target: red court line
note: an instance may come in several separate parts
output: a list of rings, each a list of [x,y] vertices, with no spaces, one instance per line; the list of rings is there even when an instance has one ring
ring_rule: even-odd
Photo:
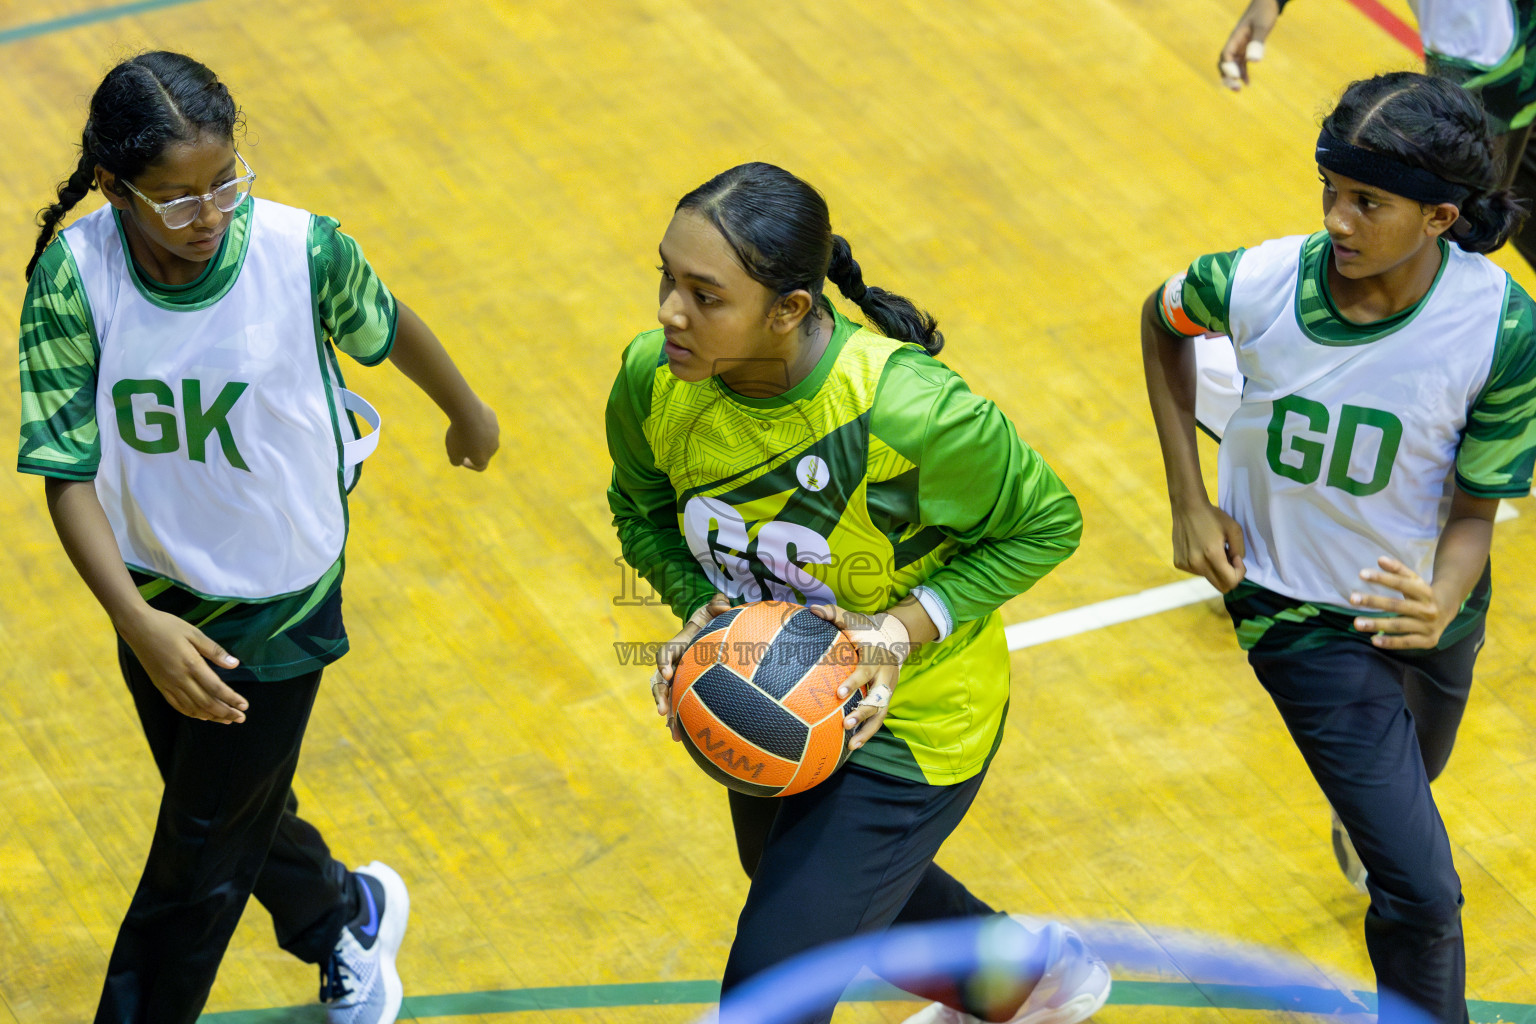
[[[1419,57],[1423,56],[1421,41],[1418,32],[1377,0],[1349,0],[1349,2]]]

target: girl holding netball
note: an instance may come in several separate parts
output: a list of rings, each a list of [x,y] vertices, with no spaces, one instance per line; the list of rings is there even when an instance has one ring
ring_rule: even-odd
[[[1536,454],[1536,351],[1530,297],[1484,255],[1504,243],[1522,214],[1502,182],[1486,119],[1474,97],[1444,79],[1399,72],[1353,83],[1324,122],[1315,153],[1323,190],[1323,231],[1201,257],[1148,298],[1142,324],[1145,370],[1171,495],[1175,565],[1205,577],[1223,592],[1240,642],[1369,872],[1365,936],[1381,993],[1381,1020],[1466,1021],[1462,896],[1448,837],[1428,784],[1448,756],[1467,699],[1489,602],[1492,523],[1499,498],[1526,495]],[[1194,431],[1194,370],[1189,339],[1207,332],[1229,334],[1245,386],[1219,447],[1219,503],[1212,505],[1203,486]]]
[[[149,856],[111,954],[96,1021],[189,1024],[197,1019],[247,899],[253,893],[271,913],[281,947],[320,967],[329,1020],[342,1024],[393,1022],[402,997],[393,958],[405,931],[409,897],[399,875],[378,862],[348,872],[298,810],[290,785],[323,667],[347,652],[340,597],[348,490],[361,457],[333,346],[370,366],[389,358],[447,413],[450,462],[482,470],[498,447],[496,417],[474,394],[430,330],[388,291],[335,221],[250,196],[255,173],[235,147],[239,114],[227,89],[208,68],[178,53],[153,52],[124,61],[109,72],[92,98],[78,165],[43,215],[20,324],[22,423],[19,470],[45,476],[48,506],[64,549],[118,631],[118,657],[165,788]],[[108,203],[54,237],[63,216],[95,188]]]
[[[1076,501],[999,410],[933,357],[944,343],[933,319],[896,294],[866,285],[846,240],[832,233],[826,203],[810,185],[776,166],[754,162],[727,170],[682,198],[660,244],[659,322],[629,344],[610,399],[606,421],[614,471],[609,496],[625,559],[659,591],[686,625],[659,658],[652,688],[659,714],[670,716],[670,686],[677,650],[729,604],[777,599],[813,606],[861,644],[861,663],[840,694],[869,682],[869,694],[845,722],[854,750],[845,766],[812,790],[778,799],[728,793],[739,853],[752,882],[721,983],[725,1006],[742,981],[807,949],[890,925],[995,913],[933,862],[938,849],[971,805],[999,741],[1008,702],[1008,654],[998,610],[1075,550],[1082,525]],[[1078,1021],[1102,1006],[1111,985],[1106,967],[1069,928],[1033,923],[1042,961],[1018,991],[988,1005],[949,982],[933,993],[943,999],[913,1019],[927,1021]],[[822,293],[830,279],[881,333],[848,321]],[[832,1005],[807,1019],[829,1021]]]

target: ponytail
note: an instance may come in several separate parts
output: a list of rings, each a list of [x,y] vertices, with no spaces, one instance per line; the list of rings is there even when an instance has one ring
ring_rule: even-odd
[[[944,343],[935,320],[901,295],[866,286],[846,240],[832,233],[828,208],[822,196],[805,181],[774,165],[760,162],[739,165],[719,174],[683,197],[675,209],[697,212],[717,228],[748,275],[779,297],[803,289],[811,295],[814,310],[820,303],[826,280],[831,280],[887,337],[920,345],[931,354],[939,352]]]
[[[34,252],[25,269],[25,277],[29,282],[42,255],[57,233],[59,224],[71,209],[96,186],[94,171],[96,160],[84,140],[80,162],[68,180],[59,184],[57,194],[57,201],[39,212],[38,221],[42,229],[36,243]],[[84,138],[89,139],[89,127]]]
[[[1477,193],[1460,205],[1461,217],[1450,233],[1452,240],[1465,251],[1477,253],[1489,253],[1499,248],[1506,242],[1528,213],[1525,203],[1506,187],[1487,192]]]
[[[859,263],[853,258],[850,245],[842,235],[833,234],[831,259],[826,276],[850,301],[854,302],[882,333],[893,339],[919,344],[931,355],[936,355],[943,349],[944,337],[937,329],[937,322],[930,314],[917,308],[910,300],[880,288],[866,286]]]

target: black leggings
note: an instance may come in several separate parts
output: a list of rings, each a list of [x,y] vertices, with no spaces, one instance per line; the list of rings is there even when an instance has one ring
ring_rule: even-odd
[[[1315,649],[1250,650],[1249,661],[1271,696],[1320,787],[1347,828],[1367,873],[1371,903],[1365,918],[1366,944],[1381,991],[1395,993],[1440,1024],[1465,1024],[1465,947],[1461,921],[1462,893],[1447,833],[1429,787],[1448,759],[1470,690],[1473,665],[1484,638],[1481,622],[1473,632],[1442,651],[1390,652],[1346,638]],[[1400,1019],[1383,1006],[1382,1023]]]
[[[205,1003],[223,955],[251,893],[272,915],[280,946],[307,963],[324,960],[355,911],[355,884],[313,827],[296,816],[297,803],[290,786],[321,672],[270,682],[241,682],[235,685],[251,703],[243,724],[225,725],[187,718],[168,704],[126,644],[119,640],[119,660],[165,788],[147,863],[115,942],[96,1018],[97,1024],[193,1024]]]
[[[824,944],[897,925],[996,913],[933,862],[936,853],[970,807],[985,773],[951,786],[929,786],[847,764],[823,784],[785,799],[753,797],[731,791],[729,798],[740,860],[752,882],[722,980],[722,999],[755,974]],[[963,1004],[964,979],[939,979],[931,986],[910,986],[910,990],[991,1020],[1007,1020],[1020,1005],[974,1009]],[[807,1024],[830,1021],[836,1000],[806,1019]]]

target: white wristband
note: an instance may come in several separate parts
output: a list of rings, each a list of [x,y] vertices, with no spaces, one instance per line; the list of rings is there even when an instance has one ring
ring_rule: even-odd
[[[937,592],[924,586],[919,586],[912,589],[909,595],[914,597],[927,614],[935,626],[938,634],[933,642],[943,641],[953,632],[954,622],[944,602]]]

